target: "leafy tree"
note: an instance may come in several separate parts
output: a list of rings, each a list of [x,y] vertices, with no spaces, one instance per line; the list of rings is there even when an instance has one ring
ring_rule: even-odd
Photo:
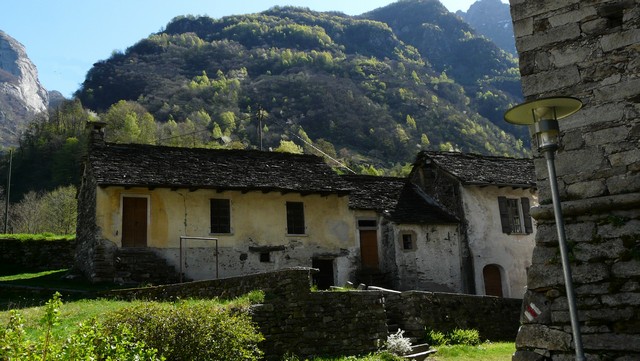
[[[273,151],[278,152],[283,152],[299,154],[303,154],[303,149],[292,141],[285,140],[281,140],[279,146]]]

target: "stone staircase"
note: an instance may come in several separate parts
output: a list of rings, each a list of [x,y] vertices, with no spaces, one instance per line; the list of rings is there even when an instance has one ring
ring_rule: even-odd
[[[178,271],[152,250],[148,248],[121,248],[116,251],[115,258],[115,282],[130,285],[153,284],[153,285],[164,284],[178,283],[180,279]]]

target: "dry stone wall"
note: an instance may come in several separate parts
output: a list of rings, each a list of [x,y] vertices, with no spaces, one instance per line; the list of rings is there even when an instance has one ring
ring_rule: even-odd
[[[519,55],[523,92],[528,100],[551,96],[572,96],[583,100],[584,108],[575,115],[560,121],[561,146],[555,159],[577,301],[578,315],[585,353],[588,360],[640,360],[640,121],[640,3],[636,0],[511,0],[511,10]],[[541,206],[532,210],[531,215],[539,222],[532,264],[528,274],[528,289],[524,301],[525,307],[530,307],[529,318],[522,312],[514,360],[573,360],[574,351],[557,238],[545,161],[537,154],[536,167]]]
[[[269,359],[280,360],[283,354],[293,354],[307,359],[315,355],[332,356],[366,354],[378,350],[386,339],[390,327],[395,326],[407,331],[406,335],[420,339],[424,338],[426,328],[448,332],[454,328],[478,328],[483,339],[498,340],[514,340],[516,332],[521,304],[520,300],[480,296],[412,291],[400,293],[395,291],[380,290],[338,292],[310,292],[311,276],[316,270],[305,268],[292,268],[277,271],[230,278],[127,290],[114,290],[99,295],[112,298],[166,300],[192,298],[233,298],[258,289],[265,291],[265,303],[252,307],[252,316],[266,340],[260,345]]]
[[[30,240],[4,239],[0,241],[0,263],[30,270],[51,270],[67,268],[73,265],[75,245],[75,240],[52,240],[48,241],[40,240]]]

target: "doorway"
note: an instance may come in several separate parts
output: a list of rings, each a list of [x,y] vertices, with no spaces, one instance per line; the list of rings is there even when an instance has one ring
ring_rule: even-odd
[[[503,297],[503,292],[501,276],[501,271],[499,266],[494,264],[484,266],[483,270],[483,274],[485,290],[485,295],[495,296],[499,297]]]
[[[319,272],[313,275],[313,284],[320,290],[324,290],[328,289],[332,286],[334,286],[334,264],[333,259],[318,259],[314,258],[312,261],[312,267],[320,270]]]
[[[147,198],[141,197],[123,197],[122,228],[122,247],[147,247]]]

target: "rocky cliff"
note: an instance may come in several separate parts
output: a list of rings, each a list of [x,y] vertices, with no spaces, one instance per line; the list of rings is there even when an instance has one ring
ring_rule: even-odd
[[[49,99],[48,93],[39,82],[36,67],[27,56],[24,46],[4,32],[0,30],[0,145],[4,146],[17,144],[17,136],[35,114],[47,110]]]
[[[479,0],[470,6],[467,12],[458,11],[455,13],[468,23],[479,33],[487,37],[502,49],[510,53],[515,56],[517,56],[515,45],[515,41],[509,5],[504,3],[499,0]]]

